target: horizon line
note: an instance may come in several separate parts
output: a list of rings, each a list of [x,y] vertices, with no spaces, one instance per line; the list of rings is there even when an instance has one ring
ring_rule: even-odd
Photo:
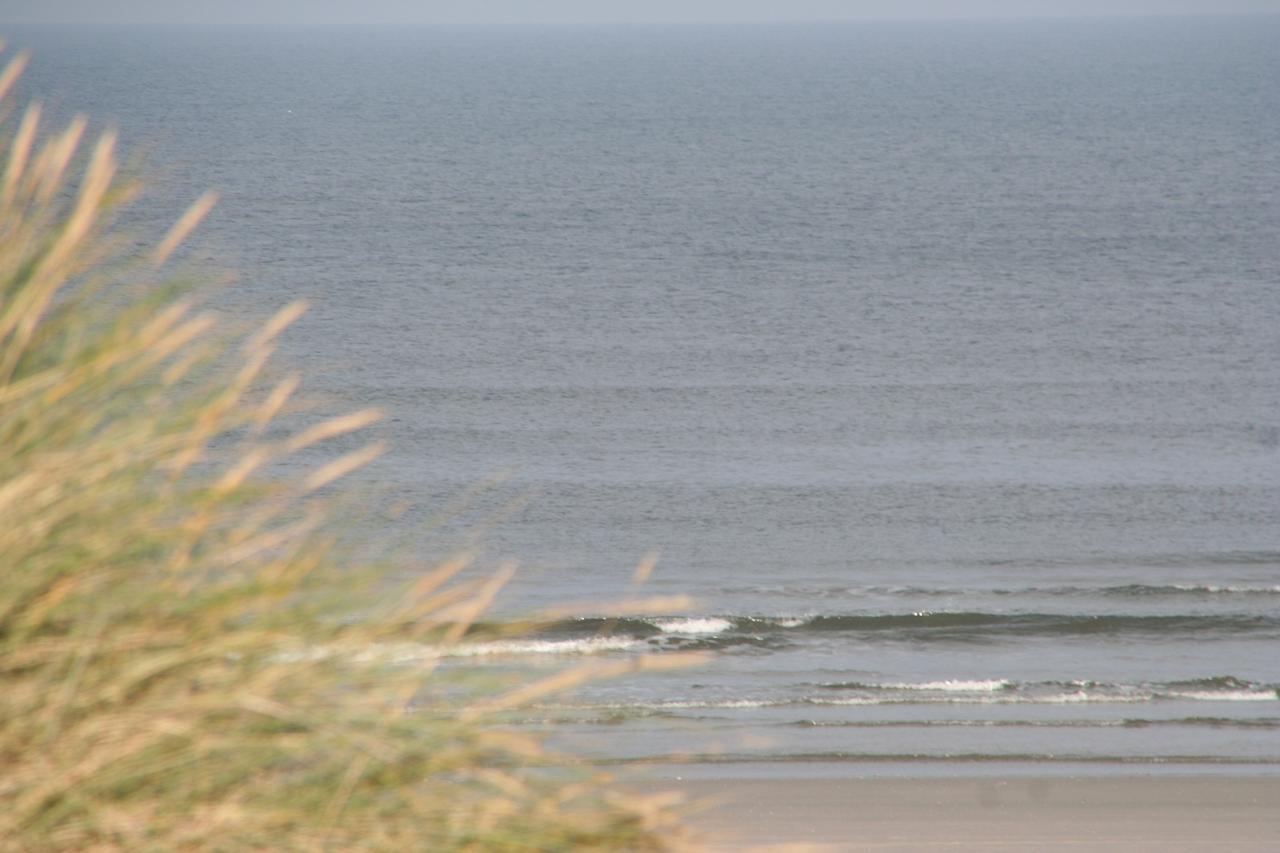
[[[0,19],[0,27],[36,27],[151,28],[266,29],[377,29],[393,27],[412,29],[465,28],[469,29],[678,27],[843,25],[866,24],[941,24],[1019,22],[1158,20],[1210,18],[1280,18],[1280,11],[1229,11],[1190,12],[1046,13],[1041,14],[941,16],[862,16],[839,18],[757,18],[688,20],[682,19],[650,20],[597,20],[563,19],[496,21],[474,20],[354,20],[342,19],[308,22],[281,19],[247,20],[192,20],[136,19],[128,20]]]

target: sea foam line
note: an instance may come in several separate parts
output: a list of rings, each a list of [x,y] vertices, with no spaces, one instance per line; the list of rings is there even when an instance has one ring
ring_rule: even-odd
[[[718,617],[694,617],[692,618],[680,618],[665,620],[656,620],[650,623],[665,633],[680,634],[710,634],[719,633],[731,629],[734,624],[727,619]]]
[[[1162,697],[1203,701],[1280,701],[1280,694],[1275,690],[1239,690],[1235,691],[1174,691],[1158,694]]]
[[[1007,690],[1014,687],[1014,682],[1004,679],[968,680],[952,680],[948,680],[914,683],[890,683],[867,685],[871,688],[887,689],[971,693],[991,693]]]
[[[318,646],[279,653],[274,659],[281,663],[312,662],[344,657],[354,663],[365,664],[404,664],[452,658],[499,656],[542,655],[554,656],[585,655],[629,649],[642,645],[642,641],[625,637],[605,636],[573,639],[523,640],[507,640],[467,643],[445,646],[416,643],[376,643],[353,649],[330,646]]]
[[[612,708],[635,707],[657,710],[696,710],[776,708],[801,706],[850,707],[915,705],[1067,705],[1090,704],[1138,704],[1172,700],[1219,702],[1237,702],[1280,701],[1276,690],[1267,688],[1215,691],[1173,691],[1150,688],[1144,689],[1084,690],[1060,691],[1049,693],[1013,693],[1010,682],[992,681],[975,683],[981,688],[965,691],[955,686],[962,682],[939,682],[954,685],[947,689],[932,691],[917,685],[915,695],[907,694],[832,696],[813,695],[793,697],[690,699],[638,702],[633,705],[607,706]],[[1010,685],[1005,687],[992,687],[1001,684]]]

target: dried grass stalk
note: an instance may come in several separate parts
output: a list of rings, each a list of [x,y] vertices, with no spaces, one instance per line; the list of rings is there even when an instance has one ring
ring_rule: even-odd
[[[167,285],[144,286],[214,204],[202,196],[150,253],[122,257],[109,223],[117,207],[133,197],[134,185],[118,177],[110,134],[82,153],[83,119],[41,140],[39,107],[31,107],[4,140],[0,187],[0,704],[0,848],[17,850],[310,849],[480,850],[659,849],[670,812],[602,794],[607,788],[538,768],[558,762],[529,737],[491,727],[492,715],[611,669],[594,665],[530,684],[473,690],[465,670],[385,664],[315,649],[371,649],[390,642],[441,646],[462,641],[510,574],[468,582],[464,556],[427,570],[389,600],[377,569],[340,561],[326,532],[335,522],[330,486],[380,452],[376,443],[321,465],[300,483],[275,483],[266,475],[280,459],[373,424],[374,410],[339,416],[272,442],[299,380],[264,383],[272,341],[305,307],[289,305],[242,346]],[[0,93],[11,87],[26,59],[19,55],[0,74]]]

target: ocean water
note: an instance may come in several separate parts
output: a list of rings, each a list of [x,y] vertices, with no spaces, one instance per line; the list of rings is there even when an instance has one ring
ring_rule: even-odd
[[[286,358],[306,368],[312,389],[338,406],[385,405],[393,451],[363,475],[365,486],[408,508],[373,533],[427,557],[480,540],[485,565],[516,557],[524,566],[504,605],[510,613],[572,600],[581,612],[525,641],[464,647],[467,663],[498,668],[695,649],[711,654],[709,666],[604,683],[528,711],[522,721],[601,758],[835,762],[851,774],[903,763],[948,772],[1011,759],[1077,768],[1225,766],[1280,770],[1280,30],[1280,17],[806,26],[356,30],[15,29],[10,39],[37,51],[22,93],[43,97],[57,116],[87,110],[165,170],[130,225],[157,228],[209,185],[223,193],[195,259],[239,270],[224,303],[247,318],[301,296],[315,306],[286,342]],[[695,596],[694,609],[619,620],[594,619],[590,602],[632,596],[631,569],[652,549],[663,555],[643,594]],[[370,651],[412,665],[434,651],[410,647]]]

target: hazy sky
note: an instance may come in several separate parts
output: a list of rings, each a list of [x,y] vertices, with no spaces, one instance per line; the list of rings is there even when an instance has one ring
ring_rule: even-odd
[[[234,24],[463,23],[570,23],[710,21],[788,21],[939,18],[1280,12],[1280,0],[0,0],[0,22],[230,23]]]

